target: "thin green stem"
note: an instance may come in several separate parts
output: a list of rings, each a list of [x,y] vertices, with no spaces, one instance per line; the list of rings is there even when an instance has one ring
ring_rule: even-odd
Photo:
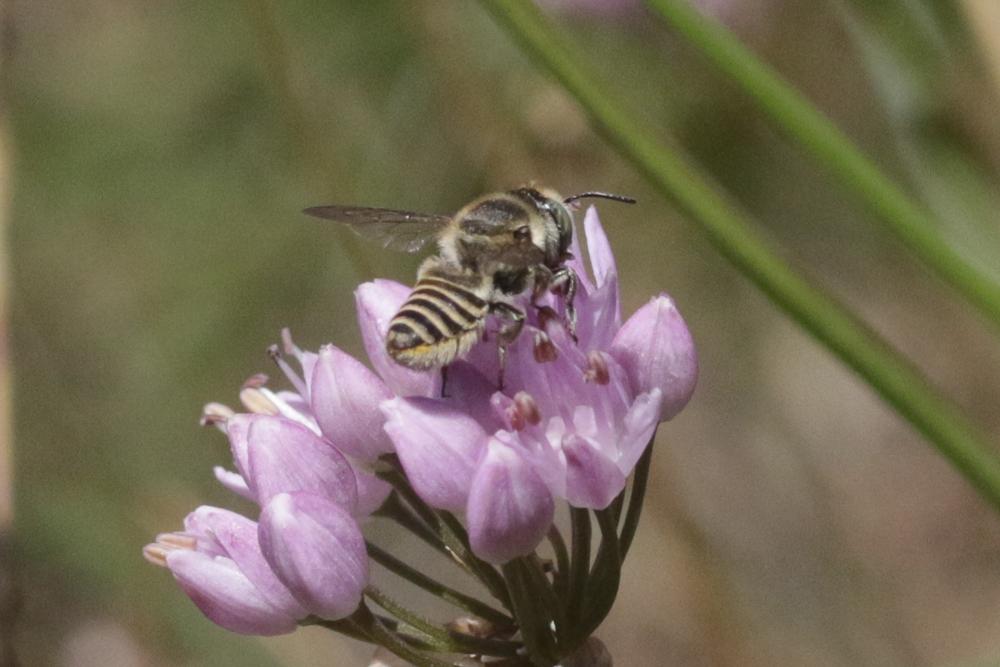
[[[459,521],[450,513],[434,509],[428,506],[413,489],[403,473],[399,469],[388,472],[379,473],[379,477],[391,484],[400,497],[414,510],[423,522],[433,527],[444,546],[446,553],[471,574],[479,579],[494,597],[509,610],[511,601],[502,576],[493,566],[480,559],[471,551],[466,531]]]
[[[572,554],[569,573],[569,586],[566,615],[569,626],[574,628],[581,619],[584,600],[590,569],[590,555],[592,528],[589,513],[586,509],[570,507],[571,527],[571,544]]]
[[[648,5],[743,89],[778,126],[798,141],[863,201],[913,253],[971,303],[980,309],[995,325],[1000,326],[1000,286],[985,273],[964,261],[938,231],[938,225],[932,216],[895,184],[870,160],[820,111],[740,42],[732,33],[684,0],[646,0]]]
[[[675,202],[708,236],[718,249],[795,321],[852,368],[921,433],[981,492],[994,508],[1000,510],[1000,462],[987,439],[900,354],[836,300],[798,274],[755,232],[747,215],[718,193],[711,183],[679,150],[662,145],[632,117],[624,112],[581,66],[583,55],[572,49],[531,0],[483,0],[484,4],[540,64],[545,66],[579,102],[599,131],[665,196]]]
[[[434,533],[432,529],[401,502],[397,493],[393,492],[375,515],[390,519],[409,531],[434,549],[452,558],[441,539]]]
[[[372,543],[367,543],[368,555],[376,562],[395,574],[407,580],[424,590],[448,602],[453,605],[502,628],[508,628],[513,627],[514,621],[510,616],[473,597],[466,595],[443,584],[419,571]]]
[[[534,589],[523,559],[518,558],[503,564],[502,569],[510,593],[515,615],[518,621],[522,638],[532,663],[540,667],[550,667],[556,659],[556,642],[550,628],[551,616],[547,614]]]
[[[554,552],[556,569],[553,578],[553,583],[557,596],[562,600],[567,599],[569,584],[570,562],[568,551],[562,535],[557,526],[553,523],[548,532],[547,536]]]
[[[639,460],[634,470],[628,505],[622,526],[619,541],[622,561],[624,562],[632,544],[639,523],[651,465],[651,460],[655,436],[655,432]]]
[[[444,652],[487,655],[501,657],[514,657],[522,645],[518,642],[481,638],[450,631],[442,626],[436,624],[400,603],[370,583],[365,590],[365,595],[380,607],[404,623],[426,635],[430,644],[437,650]]]
[[[426,655],[408,644],[401,638],[383,624],[370,610],[363,601],[358,610],[349,618],[351,623],[357,631],[369,637],[372,641],[381,645],[399,657],[410,662],[417,667],[453,667],[452,663],[444,662]]]
[[[591,576],[587,588],[587,601],[585,618],[581,628],[582,632],[574,638],[579,641],[585,640],[600,624],[611,610],[619,588],[622,560],[617,528],[617,520],[612,511],[606,509],[594,512],[601,530],[602,538]]]

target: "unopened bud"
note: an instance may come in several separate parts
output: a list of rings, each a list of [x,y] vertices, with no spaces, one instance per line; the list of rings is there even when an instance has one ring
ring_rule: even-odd
[[[520,391],[514,396],[514,406],[523,423],[534,425],[540,424],[541,416],[539,408],[534,398],[526,392]]]
[[[610,374],[606,358],[600,351],[590,351],[587,356],[588,365],[584,373],[584,378],[586,382],[592,382],[601,385],[607,385],[610,381]]]
[[[546,333],[540,331],[535,333],[533,351],[536,362],[541,363],[551,362],[556,360],[558,355],[556,347]]]

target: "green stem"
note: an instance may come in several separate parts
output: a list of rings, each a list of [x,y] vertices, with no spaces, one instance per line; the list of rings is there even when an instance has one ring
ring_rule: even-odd
[[[487,655],[501,657],[514,657],[522,646],[519,642],[514,642],[481,638],[450,631],[436,624],[401,604],[370,583],[365,590],[365,595],[380,607],[404,623],[414,628],[427,637],[436,650],[444,652]]]
[[[518,558],[503,564],[502,569],[510,593],[515,616],[518,621],[522,638],[532,663],[540,667],[548,667],[556,661],[556,643],[549,626],[552,619],[545,611],[533,587],[523,559]]]
[[[622,559],[623,563],[629,551],[636,532],[641,514],[650,469],[655,431],[654,434],[636,465],[634,472],[628,506],[622,526],[619,540]]]
[[[601,529],[602,538],[590,580],[587,587],[587,602],[585,619],[580,628],[582,632],[575,636],[576,641],[584,641],[597,628],[611,610],[619,588],[622,560],[617,528],[617,520],[610,508],[594,512]]]
[[[795,321],[851,367],[938,449],[981,493],[994,507],[1000,511],[1000,459],[992,452],[990,444],[962,413],[930,386],[926,379],[901,355],[837,301],[802,277],[780,258],[753,228],[748,217],[716,191],[709,181],[675,148],[667,149],[613,102],[607,92],[597,85],[579,64],[585,58],[570,46],[530,0],[483,0],[485,5],[512,35],[573,94],[599,131],[665,196],[674,201],[708,236],[718,249]]]
[[[349,618],[351,623],[357,631],[367,636],[372,641],[381,645],[399,657],[410,662],[417,667],[454,667],[451,663],[441,661],[422,653],[408,644],[383,624],[370,610],[363,601],[357,611]]]
[[[373,560],[395,574],[407,580],[424,590],[455,606],[492,623],[501,628],[513,628],[514,622],[510,616],[473,597],[466,595],[447,586],[424,574],[375,545],[366,542],[368,554]]]
[[[413,489],[403,473],[399,469],[378,474],[380,478],[390,483],[399,495],[417,514],[423,522],[433,527],[444,546],[446,553],[471,574],[479,579],[489,591],[505,608],[510,609],[510,598],[505,586],[504,579],[494,567],[478,558],[471,550],[465,529],[455,517],[447,512],[435,510],[426,504]]]
[[[401,502],[397,493],[393,492],[383,505],[375,514],[394,521],[412,533],[431,547],[450,558],[451,556],[441,539],[418,517]]]
[[[567,599],[569,584],[570,560],[565,542],[557,526],[553,523],[548,532],[547,536],[553,550],[556,564],[556,568],[553,579],[553,583],[556,594],[559,599],[563,600]]]
[[[569,588],[566,614],[569,627],[576,627],[582,616],[582,610],[590,569],[590,554],[592,529],[589,512],[585,509],[570,507],[571,527],[571,544],[572,554],[569,573]]]
[[[820,111],[740,42],[732,33],[696,9],[686,0],[646,0],[647,4],[753,98],[778,126],[798,141],[862,200],[910,250],[965,298],[981,310],[996,325],[1000,326],[1000,286],[986,274],[963,260],[939,233],[936,221],[895,184],[871,161]]]

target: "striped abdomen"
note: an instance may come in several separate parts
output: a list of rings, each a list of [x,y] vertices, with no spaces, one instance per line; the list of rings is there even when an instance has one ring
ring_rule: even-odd
[[[468,288],[442,277],[420,277],[410,295],[390,322],[386,343],[388,354],[398,362],[411,368],[426,369],[444,366],[467,352],[476,341],[484,326],[489,307],[487,302]]]

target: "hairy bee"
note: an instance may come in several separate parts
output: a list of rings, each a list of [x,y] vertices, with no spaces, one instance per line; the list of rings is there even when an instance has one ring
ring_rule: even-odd
[[[498,332],[501,384],[506,347],[517,338],[525,320],[525,313],[513,304],[514,297],[531,291],[531,304],[547,290],[559,288],[564,298],[567,327],[572,335],[575,329],[574,298],[578,277],[566,264],[573,231],[571,204],[584,197],[601,197],[634,204],[631,198],[599,192],[588,192],[563,199],[554,191],[527,186],[510,191],[486,195],[471,202],[452,216],[424,214],[390,209],[338,206],[321,206],[304,209],[308,215],[345,223],[360,234],[380,240],[384,247],[407,252],[419,252],[429,240],[436,239],[439,252],[421,263],[413,290],[391,321],[386,338],[386,351],[397,363],[416,369],[446,368],[449,363],[465,355],[483,333],[488,315],[497,315],[503,322]]]

